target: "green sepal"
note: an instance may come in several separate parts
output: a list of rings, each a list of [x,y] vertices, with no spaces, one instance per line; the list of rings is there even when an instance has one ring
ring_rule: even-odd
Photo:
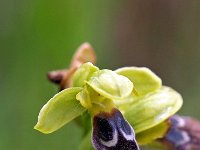
[[[94,72],[99,70],[100,69],[92,64],[93,63],[87,62],[89,63],[85,63],[78,68],[74,74],[72,78],[72,86],[75,87],[81,87],[85,85],[85,81],[89,80],[89,79]]]
[[[161,87],[162,86],[162,82],[160,78],[154,73],[149,69],[144,67],[125,67],[123,68],[117,69],[115,72],[126,77],[133,82],[134,86],[135,89],[138,94],[138,96],[142,96],[151,92],[155,91]]]
[[[137,135],[136,133],[136,139],[139,145],[143,145],[148,144],[153,142],[151,141],[157,140],[155,139],[162,138],[165,134],[166,136],[166,134],[168,130],[170,125],[168,121],[165,121],[151,128],[138,133]]]
[[[87,110],[79,104],[81,103],[76,99],[77,92],[78,93],[83,89],[81,88],[75,87],[73,88],[69,88],[62,91],[57,94],[46,103],[40,111],[38,118],[38,121],[34,128],[34,129],[38,130],[43,133],[47,134],[55,131],[62,127],[64,125],[80,115],[85,111]]]
[[[168,87],[162,87],[162,88],[158,90],[155,92],[149,94],[144,97],[142,97],[138,100],[134,102],[127,105],[125,113],[124,112],[125,117],[133,127],[136,133],[138,133],[153,127],[157,125],[165,120],[169,117],[176,113],[181,107],[182,105],[182,98],[180,94],[174,90]]]
[[[121,100],[130,95],[133,90],[133,83],[127,78],[125,76],[119,75],[113,71],[105,69],[104,70],[100,70],[95,72],[87,83],[90,86],[97,92],[101,95],[109,99]]]

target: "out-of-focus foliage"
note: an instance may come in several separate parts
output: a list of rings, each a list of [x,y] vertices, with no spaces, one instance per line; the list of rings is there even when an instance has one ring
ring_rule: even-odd
[[[37,116],[40,109],[47,101],[51,97],[57,92],[57,88],[48,82],[45,76],[48,71],[67,67],[74,51],[82,42],[89,41],[94,47],[98,55],[97,63],[102,68],[118,68],[121,66],[145,66],[150,68],[162,78],[164,84],[174,87],[183,95],[184,103],[181,113],[199,117],[200,77],[199,63],[200,59],[200,27],[200,0],[195,0],[189,1],[185,0],[157,1],[153,0],[145,1],[138,0],[130,1],[97,1],[87,0],[83,1],[61,0],[57,1],[35,0],[18,1],[12,0],[0,0],[0,97],[0,149],[11,150],[15,149],[25,150],[46,149],[50,150],[61,149],[71,150],[72,148],[77,150],[81,137],[81,130],[73,123],[71,123],[59,131],[48,136],[40,134],[32,128],[36,121]]]

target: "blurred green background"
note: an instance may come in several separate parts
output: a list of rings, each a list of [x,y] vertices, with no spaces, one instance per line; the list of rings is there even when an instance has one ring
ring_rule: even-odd
[[[163,83],[172,87],[181,93],[184,99],[184,105],[179,113],[183,115],[193,116],[200,119],[200,99],[200,27],[200,0],[170,0],[166,1],[154,0],[127,0],[123,1],[105,0],[98,1],[88,0],[81,1],[75,0],[60,0],[56,1],[38,0],[0,0],[0,105],[0,150],[56,150],[60,149],[73,150],[77,149],[81,139],[81,131],[73,122],[67,125],[53,134],[45,135],[33,130],[33,127],[37,121],[37,116],[42,106],[57,92],[58,88],[54,85],[48,82],[46,75],[48,71],[65,68],[69,65],[70,59],[78,46],[82,43],[86,41],[90,42],[96,51],[98,58],[98,66],[102,68],[107,68],[114,69],[124,66],[145,66],[150,68],[163,79]]]

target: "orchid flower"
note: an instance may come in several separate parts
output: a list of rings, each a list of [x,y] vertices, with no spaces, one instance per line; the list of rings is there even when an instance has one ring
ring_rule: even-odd
[[[81,47],[74,57],[71,68],[64,73],[58,80],[62,90],[51,98],[42,108],[39,114],[37,123],[34,128],[43,133],[48,134],[57,130],[76,118],[83,127],[85,133],[83,141],[80,144],[80,150],[88,150],[92,149],[99,150],[139,150],[139,146],[149,144],[162,137],[165,135],[169,127],[168,118],[176,113],[182,106],[182,96],[172,88],[162,85],[162,80],[154,73],[150,69],[143,67],[125,67],[115,70],[101,69],[94,65],[95,61],[95,56],[89,45],[87,44]],[[54,77],[59,75],[54,73]],[[50,77],[52,79],[52,73]]]

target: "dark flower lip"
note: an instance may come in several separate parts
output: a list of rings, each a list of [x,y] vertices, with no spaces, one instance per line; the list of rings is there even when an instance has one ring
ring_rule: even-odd
[[[123,150],[139,150],[139,148],[135,139],[135,133],[133,129],[130,124],[126,121],[121,113],[118,109],[114,108],[110,111],[112,112],[101,112],[93,117],[93,130],[92,141],[93,145],[96,150],[118,150],[116,149]]]
[[[170,150],[200,150],[200,122],[197,120],[193,118],[189,117],[175,115],[169,118],[171,125],[167,133],[164,137],[164,138],[157,140],[160,142],[164,144]]]

